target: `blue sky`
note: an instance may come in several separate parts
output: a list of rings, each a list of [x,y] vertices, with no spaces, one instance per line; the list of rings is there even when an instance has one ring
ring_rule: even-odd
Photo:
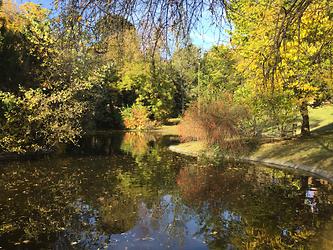
[[[206,50],[213,46],[213,45],[222,44],[228,44],[229,42],[229,37],[226,32],[212,24],[211,23],[211,22],[208,18],[201,21],[201,22],[196,29],[191,32],[191,38],[194,44],[199,47],[205,50]]]
[[[13,0],[20,4],[23,3],[28,2],[32,2],[40,4],[44,7],[47,8],[51,8],[52,6],[52,4],[53,0],[29,0],[31,1],[27,0]]]
[[[203,18],[202,22],[198,26],[193,32],[192,30],[191,36],[192,42],[197,46],[205,50],[209,49],[210,47],[214,45],[223,43],[224,44],[228,43],[229,41],[228,35],[225,34],[225,32],[222,32],[211,24],[211,21],[207,18]],[[41,4],[43,7],[51,9],[53,0],[30,0],[30,2]],[[29,2],[29,0],[16,0],[16,2],[20,4],[25,2]]]

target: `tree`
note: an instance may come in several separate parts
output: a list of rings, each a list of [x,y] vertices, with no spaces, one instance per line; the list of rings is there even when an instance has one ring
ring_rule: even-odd
[[[239,70],[244,73],[247,85],[259,94],[269,96],[272,101],[277,93],[285,93],[294,99],[297,106],[301,113],[303,121],[301,127],[302,135],[309,134],[309,121],[307,110],[309,105],[318,105],[330,96],[331,86],[331,81],[327,75],[331,70],[330,58],[332,51],[331,47],[332,29],[327,27],[332,27],[330,15],[331,3],[327,2],[314,1],[297,15],[297,22],[293,19],[288,25],[288,29],[283,30],[284,37],[277,48],[276,27],[281,20],[281,16],[289,18],[284,11],[293,8],[293,4],[280,1],[275,1],[270,4],[264,1],[260,1],[255,4],[251,1],[237,1],[235,6],[242,15],[236,15],[232,16],[235,26],[235,30],[233,34],[233,43],[242,58],[238,66]],[[295,102],[291,101],[290,106]]]
[[[310,133],[308,110],[308,106],[316,107],[320,105],[325,101],[331,98],[333,88],[332,75],[333,67],[332,63],[333,49],[332,45],[333,33],[333,21],[331,13],[333,8],[331,1],[314,1],[312,5],[302,14],[304,15],[298,17],[298,22],[287,34],[288,38],[284,43],[281,49],[281,62],[279,66],[279,70],[283,81],[284,88],[292,90],[297,100],[302,118],[302,122],[301,131],[302,135],[306,135]]]
[[[1,90],[18,91],[19,85],[25,85],[25,87],[36,87],[41,83],[38,72],[42,72],[43,65],[42,59],[38,58],[39,55],[30,53],[30,42],[28,32],[29,29],[41,31],[40,27],[47,26],[48,11],[33,3],[28,3],[18,6],[11,1],[4,1],[0,11],[0,18],[2,21],[2,26],[0,30],[2,45],[0,49],[0,58],[1,56],[0,68],[1,74],[0,78]],[[40,50],[44,49],[42,46]]]
[[[171,60],[173,68],[174,68],[178,77],[175,81],[178,92],[180,96],[179,100],[180,104],[180,110],[182,114],[183,114],[188,103],[195,99],[196,95],[195,90],[197,86],[198,82],[198,72],[200,60],[201,60],[200,49],[191,44],[185,47],[177,49],[174,53]]]
[[[236,90],[238,86],[242,84],[242,78],[236,68],[237,62],[236,54],[234,50],[224,45],[214,46],[207,52],[205,54],[203,59],[201,68],[202,74],[201,80],[205,83],[202,84],[208,89],[212,96],[214,92],[221,92],[226,91],[232,93]]]
[[[24,91],[22,89],[20,94],[22,97],[9,93],[0,92],[0,103],[1,113],[0,122],[1,126],[0,131],[0,146],[2,150],[9,152],[15,152],[19,153],[34,152],[53,149],[59,143],[75,143],[77,138],[81,135],[82,130],[80,124],[80,118],[85,111],[85,106],[76,100],[76,96],[80,90],[80,85],[73,89],[67,89],[49,94],[43,93],[41,89]]]
[[[170,74],[170,67],[166,61],[155,59],[153,64],[144,60],[137,62],[127,62],[122,70],[122,75],[121,80],[118,85],[119,91],[132,91],[133,95],[132,103],[128,103],[129,105],[136,103],[147,107],[151,113],[151,118],[157,120],[162,121],[168,117],[172,113],[174,104],[173,102],[174,98],[175,87]]]
[[[51,23],[48,17],[48,11],[33,3],[27,3],[18,7],[8,1],[0,14],[6,21],[1,31],[4,37],[4,43],[2,47],[0,61],[2,81],[0,96],[0,107],[1,111],[0,122],[1,126],[0,133],[0,150],[21,153],[54,149],[59,142],[74,143],[82,133],[81,123],[83,114],[87,109],[87,102],[80,99],[91,86],[86,80],[92,68],[87,68],[87,54],[71,52],[66,54],[70,50],[60,50],[60,38],[56,44],[57,34],[51,30]],[[70,64],[63,60],[64,55],[71,56]],[[66,72],[68,65],[71,70]]]
[[[227,4],[225,0],[220,1],[216,0],[198,0],[188,1],[182,0],[178,1],[160,0],[153,2],[149,2],[142,0],[135,0],[133,1],[123,0],[112,2],[101,0],[94,1],[80,0],[57,0],[54,4],[63,12],[71,12],[82,17],[79,21],[85,28],[93,30],[95,17],[106,16],[120,15],[131,21],[143,33],[141,33],[146,42],[153,40],[163,40],[167,45],[169,36],[172,34],[178,37],[188,38],[191,30],[195,27],[201,16],[204,11],[208,10],[217,20],[222,17],[225,12]]]

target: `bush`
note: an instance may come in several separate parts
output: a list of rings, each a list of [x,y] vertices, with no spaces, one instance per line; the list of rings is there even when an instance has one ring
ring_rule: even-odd
[[[136,129],[140,130],[152,128],[154,124],[150,121],[149,116],[149,112],[146,107],[140,104],[134,104],[133,106],[126,108],[124,108],[121,112],[123,123],[126,129]]]
[[[46,94],[40,89],[25,91],[21,89],[20,96],[5,92],[0,92],[0,107],[1,111],[0,122],[0,146],[3,151],[20,153],[33,152],[52,149],[59,143],[75,142],[82,132],[80,124],[80,119],[85,109],[83,104],[77,101],[75,97],[76,91],[72,89],[67,89]]]
[[[212,145],[217,144],[222,149],[233,149],[231,150],[241,149],[243,144],[241,139],[248,135],[248,132],[243,125],[245,120],[250,116],[247,107],[239,105],[234,103],[231,95],[227,94],[224,94],[222,99],[218,101],[214,101],[207,103],[194,103],[187,109],[183,118],[179,126],[179,132],[183,140],[203,140]]]

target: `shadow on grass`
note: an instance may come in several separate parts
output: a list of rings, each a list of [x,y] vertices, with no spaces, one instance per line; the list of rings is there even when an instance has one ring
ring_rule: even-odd
[[[302,164],[317,167],[328,170],[329,169],[333,169],[333,133],[329,134],[324,134],[318,135],[314,135],[304,138],[297,138],[292,140],[275,143],[267,144],[261,147],[255,152],[255,156],[260,159],[272,159],[277,160],[283,162],[291,162],[297,164]]]
[[[333,122],[331,123],[326,125],[313,130],[311,131],[315,134],[328,134],[333,133]]]
[[[317,168],[328,170],[333,172],[333,106],[328,107],[316,110],[315,113],[311,113],[311,128],[312,128],[310,137],[297,137],[290,140],[286,140],[278,142],[265,143],[261,145],[253,145],[251,155],[261,160],[268,159],[283,163],[288,162],[295,164],[306,165]]]
[[[310,125],[310,127],[315,128],[319,126],[321,122],[321,120],[319,119],[312,119]]]

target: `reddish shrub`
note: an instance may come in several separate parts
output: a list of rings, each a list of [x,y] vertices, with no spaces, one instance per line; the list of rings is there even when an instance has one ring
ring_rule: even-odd
[[[242,122],[250,116],[247,108],[243,106],[234,103],[231,95],[225,94],[221,100],[215,101],[208,103],[194,103],[187,109],[183,118],[178,127],[181,136],[183,140],[204,140],[210,144],[218,144],[223,149],[236,149],[242,146],[241,138],[247,135]]]

